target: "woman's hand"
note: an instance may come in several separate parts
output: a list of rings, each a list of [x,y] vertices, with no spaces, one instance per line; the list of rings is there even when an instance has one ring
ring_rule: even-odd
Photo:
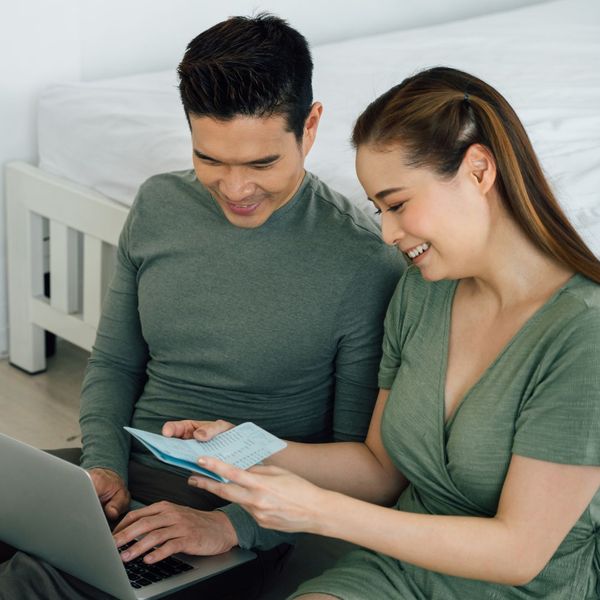
[[[197,460],[201,466],[227,479],[230,483],[221,483],[206,477],[194,476],[189,479],[188,483],[217,495],[229,501],[240,505],[252,515],[259,525],[265,528],[288,532],[302,532],[319,533],[329,505],[328,499],[333,493],[322,489],[282,468],[270,466],[256,466],[246,471],[227,464],[215,458],[204,457]]]
[[[171,421],[165,422],[162,428],[162,435],[169,437],[175,437],[185,439],[196,439],[202,442],[209,441],[217,435],[226,431],[234,427],[234,425],[223,420],[209,421],[182,420],[180,421]]]

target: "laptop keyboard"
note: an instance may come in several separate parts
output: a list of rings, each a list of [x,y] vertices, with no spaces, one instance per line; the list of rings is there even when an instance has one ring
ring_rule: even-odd
[[[143,555],[123,564],[124,566],[132,587],[138,589],[151,584],[168,578],[174,575],[193,569],[192,566],[179,559],[172,556],[153,564],[147,564],[143,562]],[[136,542],[131,542],[119,548],[120,552],[133,545]]]

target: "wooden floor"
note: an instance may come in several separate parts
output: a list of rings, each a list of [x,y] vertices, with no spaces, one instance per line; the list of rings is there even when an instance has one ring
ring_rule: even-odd
[[[37,375],[29,375],[10,365],[7,360],[0,360],[0,433],[4,433],[39,448],[50,449],[64,447],[80,446],[81,441],[78,421],[79,409],[79,394],[84,370],[90,354],[64,341],[59,341],[56,355],[48,359],[48,371]]]

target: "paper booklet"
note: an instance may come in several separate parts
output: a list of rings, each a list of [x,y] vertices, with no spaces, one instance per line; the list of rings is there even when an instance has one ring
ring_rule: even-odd
[[[186,440],[168,437],[129,427],[123,427],[127,431],[144,445],[160,460],[168,464],[189,470],[212,478],[222,482],[228,482],[225,478],[199,466],[196,460],[201,456],[215,457],[219,459],[242,469],[246,469],[257,464],[269,456],[285,448],[287,443],[251,422],[246,422],[218,435],[206,442],[201,442],[194,439]]]

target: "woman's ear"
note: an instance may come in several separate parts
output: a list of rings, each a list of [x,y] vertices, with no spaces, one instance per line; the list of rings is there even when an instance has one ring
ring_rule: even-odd
[[[492,154],[488,148],[481,144],[473,144],[467,150],[463,159],[462,167],[469,178],[471,178],[482,194],[486,194],[493,188],[496,178],[496,163]]]

